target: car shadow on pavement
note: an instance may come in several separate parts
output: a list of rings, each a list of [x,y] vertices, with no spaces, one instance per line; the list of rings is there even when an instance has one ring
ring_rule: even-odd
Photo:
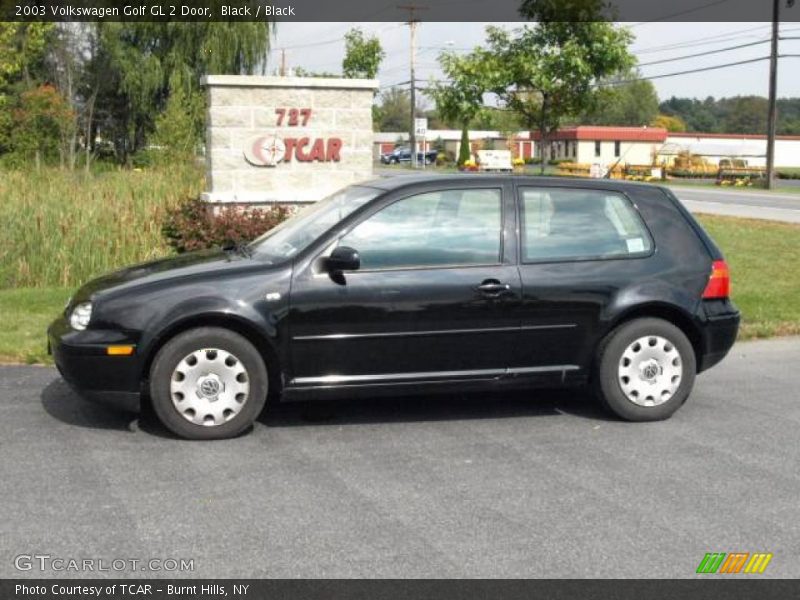
[[[614,420],[588,392],[580,390],[538,390],[524,392],[510,391],[500,392],[396,397],[274,404],[262,413],[259,422],[268,427],[278,427],[394,423],[479,419],[494,419],[524,417],[562,417],[566,415],[601,421]]]
[[[75,426],[96,429],[108,429],[124,431],[130,430],[131,424],[136,418],[136,414],[119,410],[83,399],[61,379],[57,378],[49,383],[42,391],[40,396],[43,408],[52,417],[64,423]]]
[[[526,417],[559,417],[570,416],[600,421],[614,420],[587,391],[580,390],[538,390],[534,391],[510,391],[487,393],[450,394],[323,401],[312,401],[281,403],[271,402],[257,420],[266,427],[333,426],[384,423],[397,423]],[[64,423],[83,428],[115,430],[129,432],[139,431],[162,438],[179,439],[161,425],[148,403],[143,403],[142,415],[122,411],[83,399],[60,378],[46,385],[41,394],[41,401],[44,409],[50,416]]]

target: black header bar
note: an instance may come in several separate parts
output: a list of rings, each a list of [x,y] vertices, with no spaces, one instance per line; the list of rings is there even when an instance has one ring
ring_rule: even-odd
[[[368,22],[401,22],[409,20],[409,5],[417,5],[413,18],[429,22],[504,22],[525,21],[519,11],[522,0],[417,0],[410,2],[390,0],[0,0],[0,21],[175,21],[192,22],[229,21]],[[598,0],[604,3],[603,20],[630,22],[767,22],[772,20],[773,1],[767,0]],[[800,21],[800,2],[781,0],[781,21],[792,22]],[[564,20],[575,20],[575,11],[570,9],[571,3],[587,0],[562,0],[555,9],[564,11]],[[534,4],[538,0],[526,0]]]

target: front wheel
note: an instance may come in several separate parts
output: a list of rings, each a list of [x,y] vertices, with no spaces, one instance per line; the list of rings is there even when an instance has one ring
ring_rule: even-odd
[[[158,352],[150,372],[150,391],[154,410],[162,423],[175,434],[188,439],[222,439],[236,436],[252,425],[264,406],[268,390],[268,376],[266,367],[260,353],[247,339],[236,333],[223,328],[201,327],[181,333],[166,343]]]
[[[633,421],[654,421],[669,418],[687,399],[693,387],[696,372],[695,355],[692,345],[683,332],[671,323],[658,318],[641,318],[622,324],[608,335],[598,350],[595,389],[603,404],[622,419]]]

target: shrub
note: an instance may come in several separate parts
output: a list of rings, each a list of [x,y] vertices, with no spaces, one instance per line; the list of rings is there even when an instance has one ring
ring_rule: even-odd
[[[697,179],[702,178],[711,178],[716,177],[717,173],[715,172],[708,172],[696,170],[675,168],[671,168],[667,170],[667,174],[672,177],[681,178]]]
[[[438,151],[435,162],[437,166],[444,166],[455,162],[454,152]]]
[[[241,208],[237,206],[223,206],[215,211],[213,206],[197,198],[192,198],[169,211],[161,231],[168,244],[179,253],[247,242],[252,240],[279,224],[289,216],[290,211],[287,207],[278,205],[270,208]]]

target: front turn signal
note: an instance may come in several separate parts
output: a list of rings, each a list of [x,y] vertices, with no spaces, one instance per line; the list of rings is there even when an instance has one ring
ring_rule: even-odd
[[[134,354],[135,347],[132,345],[113,345],[107,347],[106,351],[107,355],[112,356],[129,356]]]

